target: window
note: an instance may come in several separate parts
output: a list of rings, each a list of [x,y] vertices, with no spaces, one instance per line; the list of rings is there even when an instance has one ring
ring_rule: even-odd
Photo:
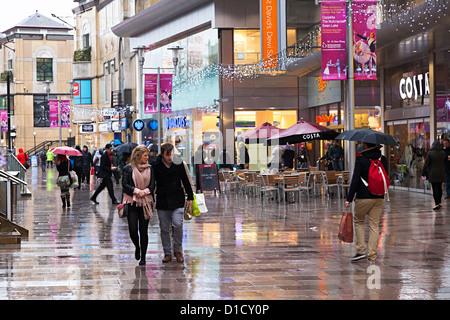
[[[34,95],[33,98],[33,105],[34,127],[50,127],[50,122],[49,103],[46,95]],[[52,99],[57,99],[57,96],[54,96],[50,95],[49,98]]]
[[[91,80],[78,80],[74,81],[74,88],[73,101],[75,105],[84,104],[91,104],[92,102],[91,85]]]
[[[91,45],[90,44],[89,34],[85,34],[82,36],[83,42],[83,48],[87,48]]]
[[[51,58],[37,58],[36,60],[37,80],[38,81],[53,81],[53,59]]]
[[[251,64],[260,62],[261,57],[260,46],[260,30],[234,30],[234,64]]]

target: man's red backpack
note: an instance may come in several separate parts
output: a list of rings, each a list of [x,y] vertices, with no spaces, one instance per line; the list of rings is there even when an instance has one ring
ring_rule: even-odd
[[[380,196],[385,194],[387,195],[387,199],[389,202],[389,197],[388,190],[390,183],[388,176],[381,162],[381,157],[375,160],[371,160],[369,171],[368,179],[367,183],[361,176],[361,179],[365,185],[370,193],[376,195]]]

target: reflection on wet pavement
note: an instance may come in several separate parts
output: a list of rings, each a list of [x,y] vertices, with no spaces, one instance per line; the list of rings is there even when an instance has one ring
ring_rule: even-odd
[[[61,206],[58,189],[55,184],[57,174],[55,170],[48,170],[43,174],[36,168],[31,168],[28,179],[33,198],[18,202],[15,222],[29,230],[29,238],[22,241],[21,246],[0,245],[0,299],[187,299],[191,300],[218,299],[450,299],[450,255],[448,248],[450,229],[447,205],[439,212],[432,211],[432,197],[428,195],[398,191],[390,191],[391,201],[385,203],[381,224],[381,237],[379,245],[379,258],[375,266],[371,266],[365,261],[350,264],[349,259],[354,253],[354,244],[343,244],[337,237],[340,215],[344,210],[343,201],[336,197],[307,199],[303,194],[301,204],[269,202],[262,206],[260,199],[233,194],[206,197],[209,212],[184,223],[185,264],[178,264],[175,260],[165,265],[161,261],[162,255],[157,214],[152,218],[149,227],[149,245],[146,266],[139,267],[134,259],[134,246],[129,238],[126,220],[119,219],[106,191],[100,194],[98,207],[88,202],[96,185],[83,186],[81,190],[71,190],[73,206],[65,210]],[[116,196],[122,195],[119,186],[115,185]]]

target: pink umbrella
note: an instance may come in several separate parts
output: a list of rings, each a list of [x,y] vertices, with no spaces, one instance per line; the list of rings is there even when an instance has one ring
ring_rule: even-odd
[[[50,150],[49,152],[56,154],[68,155],[77,156],[83,156],[83,154],[75,148],[65,146],[63,147],[57,147]]]
[[[328,128],[315,123],[312,123],[307,121],[301,120],[294,125],[284,130],[280,134],[274,135],[267,139],[267,143],[274,143],[278,140],[278,144],[282,145],[288,143],[294,144],[312,140],[330,140],[335,138],[339,133],[333,130],[328,129]]]
[[[267,122],[262,125],[256,128],[247,131],[237,137],[239,139],[241,139],[248,143],[252,141],[255,141],[259,143],[265,142],[267,138],[269,138],[272,136],[280,133],[282,129],[280,129]]]

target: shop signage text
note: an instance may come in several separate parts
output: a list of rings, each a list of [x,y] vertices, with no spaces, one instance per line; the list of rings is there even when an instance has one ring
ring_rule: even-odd
[[[336,121],[336,115],[323,115],[321,116],[316,116],[316,123],[327,122],[332,122]]]
[[[269,69],[274,70],[278,69],[278,61],[277,57],[278,53],[278,6],[277,0],[260,0],[261,16],[261,23],[260,27],[261,31],[262,39],[261,43],[262,47],[262,57],[264,62],[262,68],[265,70]]]
[[[424,74],[415,75],[412,77],[408,77],[400,79],[399,90],[400,96],[403,101],[407,98],[411,99],[414,93],[414,100],[419,96],[430,94],[429,79],[429,72]]]
[[[188,126],[188,121],[186,117],[184,116],[185,117],[170,118],[166,118],[165,122],[166,130],[172,129],[175,128],[187,128]]]

